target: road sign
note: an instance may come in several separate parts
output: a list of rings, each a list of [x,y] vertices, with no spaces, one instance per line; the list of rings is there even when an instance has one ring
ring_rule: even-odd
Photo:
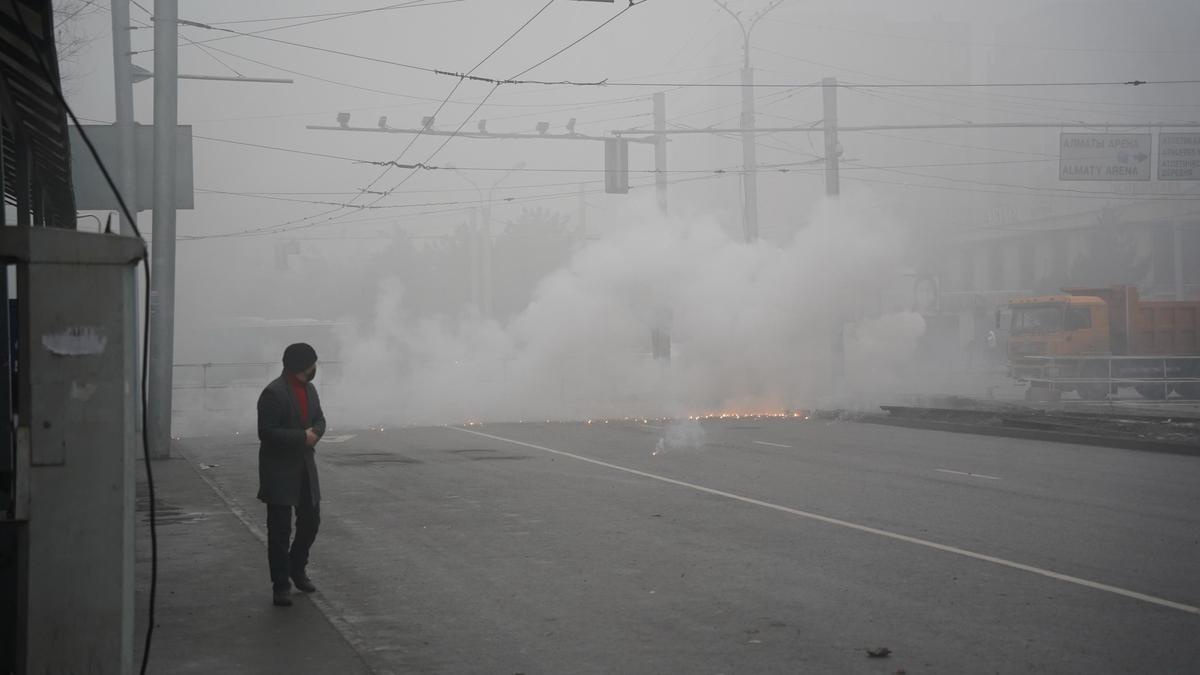
[[[1159,134],[1158,180],[1200,180],[1200,133],[1192,132],[1163,132]]]
[[[1070,181],[1151,181],[1151,155],[1152,137],[1151,133],[1127,134],[1089,133],[1062,133],[1060,143],[1060,180]]]

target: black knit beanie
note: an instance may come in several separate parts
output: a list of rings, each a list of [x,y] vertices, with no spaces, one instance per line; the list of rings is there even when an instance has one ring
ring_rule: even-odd
[[[283,355],[283,366],[288,372],[295,373],[299,373],[305,371],[317,361],[318,357],[313,347],[306,343],[294,343],[287,347]]]

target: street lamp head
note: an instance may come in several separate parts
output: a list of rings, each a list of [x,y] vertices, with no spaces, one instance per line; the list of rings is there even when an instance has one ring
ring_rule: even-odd
[[[133,83],[136,83],[144,81],[153,77],[153,73],[150,71],[136,64],[131,64],[131,79]]]
[[[378,129],[387,129],[388,127],[387,120],[387,116],[381,116],[378,121]]]
[[[536,129],[539,134],[543,135],[547,133],[551,125],[547,122],[537,122]]]
[[[346,112],[339,112],[336,119],[338,123],[341,127],[346,128],[349,126],[350,117],[350,113]]]

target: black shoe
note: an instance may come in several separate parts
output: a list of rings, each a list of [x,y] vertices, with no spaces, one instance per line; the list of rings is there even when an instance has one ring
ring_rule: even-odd
[[[289,596],[290,594],[290,589],[273,590],[273,605],[281,607],[289,607],[293,605],[293,602]]]
[[[317,590],[315,586],[306,574],[301,573],[291,577],[293,583],[297,589],[305,593],[311,593]]]

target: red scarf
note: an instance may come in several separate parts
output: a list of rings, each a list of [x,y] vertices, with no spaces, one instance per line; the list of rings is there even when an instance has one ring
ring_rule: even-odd
[[[307,429],[309,422],[308,401],[307,394],[306,383],[302,381],[294,374],[288,373],[286,378],[296,399],[299,409],[302,423]]]

